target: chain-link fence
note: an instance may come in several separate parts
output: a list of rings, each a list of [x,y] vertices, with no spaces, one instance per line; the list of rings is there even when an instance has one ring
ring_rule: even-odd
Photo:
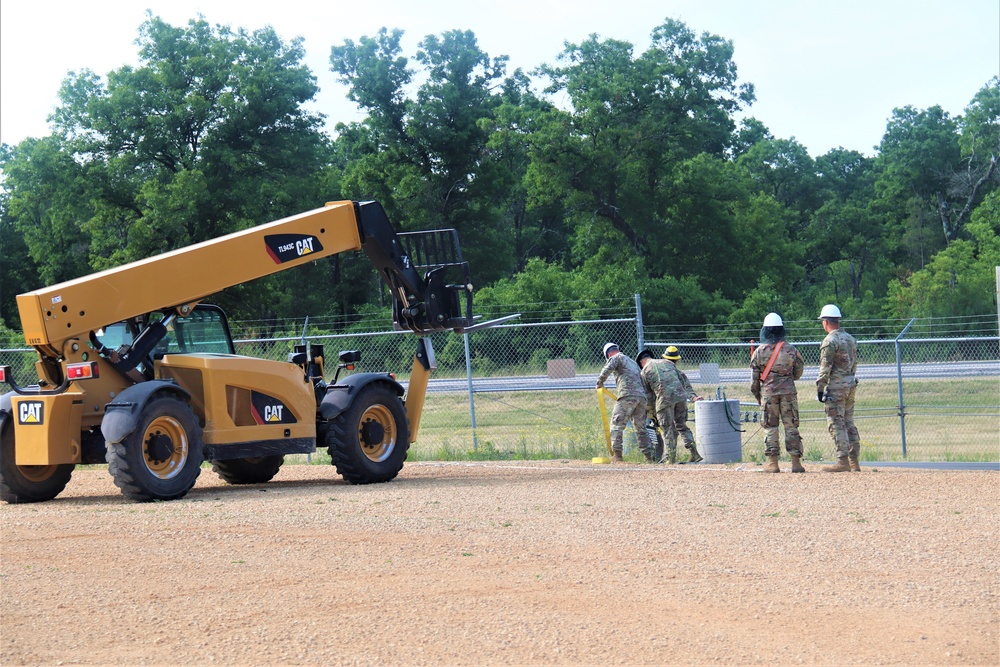
[[[631,357],[644,345],[658,353],[670,343],[681,349],[680,365],[702,397],[739,399],[744,461],[761,461],[764,447],[759,409],[749,392],[749,357],[755,333],[751,325],[723,327],[642,327],[638,304],[631,317],[508,324],[463,335],[439,334],[432,336],[438,367],[431,381],[417,442],[411,447],[411,459],[508,458],[512,459],[557,458],[584,459],[604,453],[604,433],[595,386],[604,342],[614,341]],[[1000,345],[995,317],[978,318],[864,322],[844,322],[845,328],[859,339],[859,364],[855,416],[862,443],[862,461],[1000,461]],[[405,385],[417,343],[412,333],[386,331],[344,334],[310,333],[306,336],[237,339],[237,353],[282,361],[303,340],[325,345],[329,376],[333,376],[335,355],[342,350],[361,351],[360,371],[394,372]],[[789,340],[802,352],[807,369],[797,385],[805,460],[831,460],[835,453],[821,405],[814,399],[820,341],[824,334],[817,321],[785,322]],[[30,350],[0,350],[0,364],[13,365],[15,376],[22,384],[32,381],[34,356]],[[641,459],[634,446],[634,434],[626,433],[626,453],[635,460]]]

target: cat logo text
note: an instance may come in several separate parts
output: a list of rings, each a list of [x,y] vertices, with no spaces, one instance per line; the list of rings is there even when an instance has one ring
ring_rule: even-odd
[[[17,410],[18,422],[21,425],[41,425],[44,421],[44,403],[40,401],[19,401]]]

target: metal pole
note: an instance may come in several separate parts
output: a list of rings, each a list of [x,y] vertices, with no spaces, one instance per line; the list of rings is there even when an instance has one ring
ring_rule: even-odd
[[[478,445],[476,427],[476,420],[474,400],[473,384],[470,352],[469,335],[467,332],[464,336],[464,344],[466,364],[471,424],[473,443],[473,448],[474,452],[478,452]]]
[[[308,325],[309,317],[310,316],[306,315],[305,320],[302,331],[300,344],[304,346],[306,345],[306,334]],[[311,453],[307,453],[307,462],[311,463]]]
[[[914,317],[900,333],[895,339],[895,348],[897,368],[898,394],[898,412],[900,420],[902,451],[902,455],[905,460],[907,454],[906,447],[905,424],[905,412],[901,365],[901,339],[908,331],[915,321]]]
[[[637,343],[638,347],[636,353],[637,355],[644,347],[644,341],[643,326],[641,302],[640,294],[636,293],[634,296],[635,300],[636,310]]]

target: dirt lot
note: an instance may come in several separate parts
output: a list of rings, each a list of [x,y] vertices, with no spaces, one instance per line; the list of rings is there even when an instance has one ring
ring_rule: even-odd
[[[764,475],[756,467],[616,465],[558,462],[409,465],[392,484],[350,487],[325,466],[286,466],[269,485],[227,487],[208,469],[185,500],[140,505],[122,499],[105,469],[78,470],[63,496],[42,505],[0,505],[0,662],[4,665],[602,664],[739,663],[774,664],[1000,664],[1000,555],[1000,473],[866,469],[862,474]]]

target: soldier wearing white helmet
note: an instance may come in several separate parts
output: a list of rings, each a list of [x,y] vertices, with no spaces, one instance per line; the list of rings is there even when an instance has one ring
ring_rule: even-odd
[[[785,332],[782,319],[778,314],[772,312],[765,317],[760,334],[761,345],[756,348],[751,358],[752,385],[751,390],[759,405],[763,405],[763,425],[765,433],[765,455],[768,459],[763,472],[776,473],[780,472],[778,460],[780,454],[779,433],[779,424],[783,424],[785,431],[785,448],[792,461],[792,473],[806,472],[801,464],[802,442],[798,429],[799,415],[795,382],[803,374],[804,364],[801,354],[790,344],[785,341]]]
[[[836,446],[838,462],[822,469],[826,472],[861,472],[858,458],[860,451],[860,439],[853,418],[857,380],[855,375],[857,366],[857,341],[840,327],[841,311],[835,304],[828,304],[822,308],[819,318],[827,335],[820,348],[820,367],[817,382],[817,399],[824,404],[829,430]]]
[[[621,353],[617,344],[608,342],[603,348],[603,354],[607,361],[597,378],[597,387],[601,388],[608,377],[613,374],[615,378],[617,399],[610,420],[610,427],[612,446],[612,461],[623,462],[623,441],[625,425],[631,422],[635,430],[639,447],[648,463],[654,461],[654,446],[646,429],[646,402],[645,391],[638,364],[626,355]]]

